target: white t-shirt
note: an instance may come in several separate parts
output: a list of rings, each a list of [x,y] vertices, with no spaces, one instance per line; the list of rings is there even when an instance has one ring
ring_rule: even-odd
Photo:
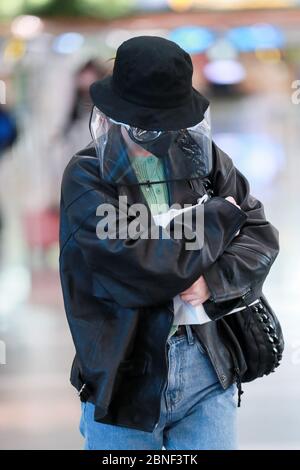
[[[203,324],[211,321],[203,306],[204,305],[194,306],[187,302],[183,301],[179,294],[173,298],[174,314],[174,318],[173,325],[196,324]],[[156,224],[161,226],[166,227],[174,217],[183,212],[190,210],[198,205],[203,203],[207,200],[208,196],[204,195],[203,197],[198,199],[197,205],[192,206],[182,209],[170,209],[169,211],[159,214],[153,216]],[[243,306],[242,307],[236,308],[227,313],[226,315],[245,309],[247,307]],[[252,305],[260,301],[257,299],[249,305]]]

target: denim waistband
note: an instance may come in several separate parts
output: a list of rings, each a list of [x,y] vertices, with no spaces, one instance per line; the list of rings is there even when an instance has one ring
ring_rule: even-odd
[[[186,330],[187,331],[182,334],[178,335],[173,335],[168,339],[168,343],[171,344],[176,342],[181,341],[186,338],[188,342],[190,345],[194,344],[195,339],[194,337],[194,333],[190,325],[184,325],[184,326]]]

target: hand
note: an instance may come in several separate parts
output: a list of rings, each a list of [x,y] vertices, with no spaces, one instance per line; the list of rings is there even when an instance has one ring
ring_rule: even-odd
[[[235,197],[229,196],[225,198],[227,200],[233,204],[240,209],[241,209],[239,205],[237,204],[234,198]]]
[[[236,202],[234,198],[235,197],[229,196],[224,199],[228,200],[228,201],[233,204],[240,209],[241,209],[239,205]],[[238,230],[235,235],[236,236],[238,236],[240,232],[240,230]]]
[[[186,302],[188,302],[192,305],[195,306],[200,305],[206,301],[210,296],[211,295],[205,280],[203,276],[200,276],[198,280],[197,280],[187,289],[181,293],[180,294],[181,299]]]

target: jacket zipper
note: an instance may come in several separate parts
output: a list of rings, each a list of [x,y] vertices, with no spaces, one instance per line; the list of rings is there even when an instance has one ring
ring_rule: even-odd
[[[228,296],[225,298],[220,299],[222,300],[216,300],[216,298],[212,293],[209,300],[213,301],[215,303],[221,303],[226,301],[231,300],[235,298],[239,298],[239,297],[243,299],[243,301],[250,291],[252,290],[251,288],[247,288],[241,295]]]
[[[154,428],[155,429],[156,429],[159,423],[160,416],[161,410],[161,406],[162,392],[164,389],[168,379],[168,360],[166,346],[168,337],[170,332],[174,317],[174,314],[172,310],[168,307],[168,309],[172,314],[173,315],[169,317],[169,327],[167,336],[165,340],[164,347],[165,358],[165,362],[167,366],[167,371],[166,378],[162,385],[160,389],[160,402],[159,411]]]
[[[238,391],[238,407],[240,407],[241,403],[241,396],[244,392],[242,389],[241,375],[240,371],[236,358],[235,354],[231,347],[232,346],[227,343],[227,346],[232,357],[233,362],[234,366],[234,382],[236,383]]]
[[[227,341],[226,343],[232,358],[234,367],[234,382],[236,383],[238,390],[238,407],[240,407],[241,403],[241,397],[244,392],[242,389],[242,382],[240,370],[237,361],[235,354],[231,347],[231,346]],[[247,306],[245,299],[252,289],[248,287],[240,297],[241,297],[243,301]]]
[[[241,247],[240,245],[236,244],[235,243],[234,248],[238,251],[240,250],[238,249],[247,250],[253,253],[260,258],[260,260],[264,261],[266,264],[270,264],[272,260],[271,259],[268,255],[261,253],[260,253],[253,249],[245,246]]]

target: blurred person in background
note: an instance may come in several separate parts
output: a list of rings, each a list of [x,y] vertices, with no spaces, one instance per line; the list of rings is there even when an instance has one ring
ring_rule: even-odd
[[[53,208],[59,209],[59,201],[56,196],[60,193],[59,189],[64,168],[74,153],[86,143],[90,140],[90,134],[88,124],[92,106],[92,102],[89,93],[89,87],[95,81],[104,78],[108,71],[104,64],[100,61],[90,59],[79,66],[72,74],[71,84],[72,92],[70,95],[60,97],[64,104],[67,112],[62,112],[63,118],[55,130],[51,138],[49,145],[49,150],[52,156],[51,163],[48,173],[48,178],[52,181],[51,188],[49,205]]]
[[[17,127],[15,118],[11,112],[5,107],[0,105],[0,160],[6,150],[7,150],[13,145],[17,138]],[[2,220],[1,205],[0,208],[0,260],[1,262],[2,236],[3,222]]]
[[[56,250],[58,246],[59,198],[61,180],[64,168],[74,153],[91,139],[88,126],[92,103],[89,93],[89,86],[95,81],[104,77],[107,69],[98,61],[91,59],[82,64],[73,72],[71,77],[63,76],[69,87],[69,93],[64,90],[55,98],[56,114],[61,116],[52,119],[55,123],[45,141],[40,142],[41,148],[40,153],[44,155],[51,154],[51,158],[43,163],[43,170],[39,175],[40,180],[38,186],[41,190],[30,199],[29,207],[24,216],[24,225],[26,240],[31,253],[30,259],[34,266],[39,268],[52,267],[56,268]],[[52,109],[46,98],[40,113],[44,112],[44,107]],[[57,104],[56,98],[62,103]],[[43,119],[41,114],[37,119]],[[55,100],[50,96],[49,100]]]
[[[0,105],[0,158],[6,149],[10,148],[16,140],[17,136],[17,131],[16,122],[14,117],[10,111]]]
[[[65,126],[62,131],[62,138],[67,141],[70,147],[70,151],[69,155],[73,155],[78,148],[82,147],[82,142],[85,142],[89,139],[87,122],[90,115],[92,104],[89,92],[90,85],[97,80],[102,79],[107,73],[106,67],[95,60],[91,59],[85,63],[75,72],[74,81],[74,92],[73,99],[71,103],[70,110]]]
[[[278,232],[265,218],[263,205],[250,194],[248,181],[233,164],[232,160],[212,142],[208,115],[209,101],[192,87],[193,68],[190,56],[176,44],[160,37],[140,36],[124,42],[118,49],[112,75],[94,83],[90,90],[94,106],[89,123],[93,142],[74,156],[66,167],[62,181],[60,227],[60,274],[66,312],[76,350],[71,372],[71,382],[78,391],[82,408],[80,430],[85,439],[85,449],[237,449],[237,409],[241,393],[240,379],[246,368],[242,345],[221,320],[235,309],[242,309],[241,297],[247,291],[250,304],[259,296],[264,281],[278,253]],[[137,214],[129,211],[136,202],[143,204],[150,220],[168,213],[171,204],[191,204],[191,231],[196,239],[202,236],[204,242],[192,250],[186,248],[187,237],[175,238],[175,227],[183,224],[177,214],[170,225],[170,236],[166,237],[161,226],[155,238],[142,226],[141,236],[122,235],[122,223],[137,222]],[[116,218],[116,237],[99,237],[99,231],[110,223],[100,207],[112,208]],[[175,314],[175,298],[182,303],[186,319],[182,322]],[[208,175],[216,197],[206,198]],[[204,224],[195,224],[201,207],[204,212]],[[126,196],[127,204],[120,205],[120,196]]]

